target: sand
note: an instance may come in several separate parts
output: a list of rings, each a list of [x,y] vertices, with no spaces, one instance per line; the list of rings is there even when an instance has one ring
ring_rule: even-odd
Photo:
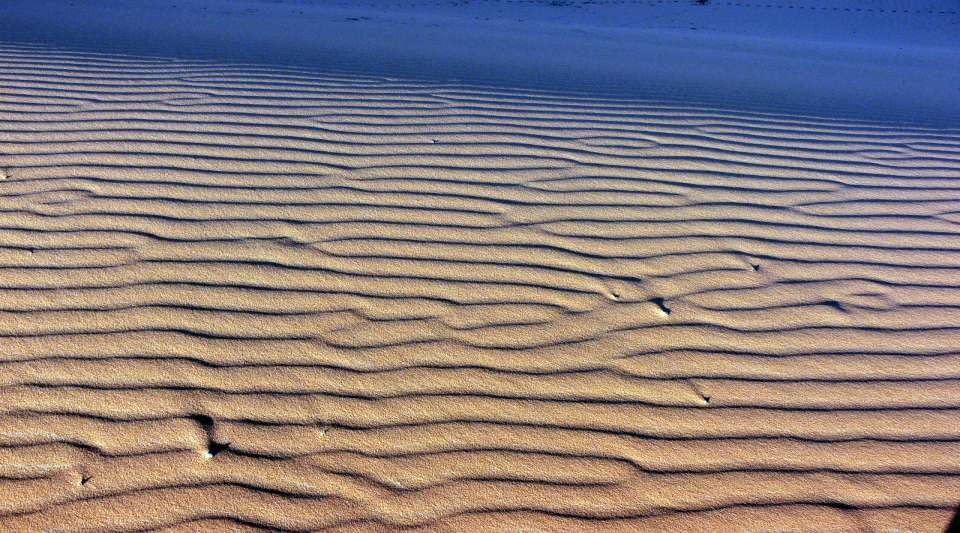
[[[225,531],[292,530],[381,531],[943,531],[960,499],[960,132],[918,111],[914,123],[873,116],[757,110],[745,98],[739,105],[421,78],[0,42],[0,528],[4,531]]]

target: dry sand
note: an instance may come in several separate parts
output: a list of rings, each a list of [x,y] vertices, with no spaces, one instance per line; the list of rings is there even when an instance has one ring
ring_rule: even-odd
[[[960,131],[651,102],[224,64],[61,52],[11,44],[0,49],[0,169],[0,530],[119,530],[236,531],[270,529],[521,531],[943,530],[960,496]]]

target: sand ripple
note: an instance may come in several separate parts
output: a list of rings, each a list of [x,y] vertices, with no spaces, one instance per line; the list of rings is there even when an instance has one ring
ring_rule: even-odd
[[[960,132],[448,84],[316,74],[290,69],[73,54],[8,45],[0,50],[0,525],[5,531],[174,529],[193,530],[438,528],[463,531],[533,526],[552,531],[777,528],[938,530],[950,519],[960,484]]]

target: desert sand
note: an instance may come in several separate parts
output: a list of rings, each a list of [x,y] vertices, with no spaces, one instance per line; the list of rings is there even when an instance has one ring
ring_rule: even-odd
[[[929,98],[885,87],[862,90],[864,101],[896,100],[900,105],[850,112],[815,84],[763,110],[751,98],[641,98],[583,85],[550,91],[548,76],[538,84],[404,76],[366,71],[155,54],[67,44],[0,40],[0,523],[2,531],[223,531],[290,530],[381,531],[943,531],[960,503],[960,128],[937,81],[958,75],[938,70],[958,57],[938,43],[906,53],[936,59],[903,82],[922,85]],[[742,91],[772,86],[774,74],[760,72]]]

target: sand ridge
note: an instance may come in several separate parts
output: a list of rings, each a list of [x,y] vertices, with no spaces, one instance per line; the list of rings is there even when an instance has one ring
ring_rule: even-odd
[[[277,67],[80,54],[9,45],[0,49],[0,377],[0,527],[5,530],[384,530],[673,530],[802,529],[938,531],[949,521],[960,493],[960,203],[960,131],[477,86],[305,72]]]

